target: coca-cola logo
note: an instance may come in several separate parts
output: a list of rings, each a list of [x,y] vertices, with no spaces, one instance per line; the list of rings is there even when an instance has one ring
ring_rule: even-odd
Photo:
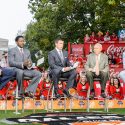
[[[121,46],[110,45],[107,49],[107,54],[114,53],[112,52],[117,52],[118,53],[122,51],[125,51],[125,47]]]
[[[79,47],[80,48],[76,47],[78,48],[72,48],[72,52],[82,52],[83,50],[83,48]]]

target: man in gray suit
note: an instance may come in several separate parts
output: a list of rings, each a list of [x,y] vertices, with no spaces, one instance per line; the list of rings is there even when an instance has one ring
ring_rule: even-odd
[[[25,40],[24,42],[24,37],[22,36],[17,36],[15,39],[15,41],[17,45],[17,47],[10,49],[8,53],[8,59],[10,67],[17,67],[15,68],[17,83],[18,81],[19,95],[23,95],[24,94],[26,96],[33,97],[36,91],[36,89],[38,85],[38,83],[39,83],[42,76],[41,72],[37,71],[32,69],[32,62],[30,52],[29,50],[24,48]],[[28,77],[32,78],[32,80],[25,92],[24,93],[23,83],[23,79],[24,77]]]
[[[101,79],[101,83],[102,95],[104,98],[105,94],[105,89],[106,83],[108,79],[109,68],[108,61],[108,56],[102,53],[101,54],[102,49],[102,45],[98,43],[94,45],[94,53],[92,53],[89,55],[88,56],[87,63],[86,61],[85,68],[88,81],[90,84],[90,89],[93,94],[91,95],[94,96],[94,94],[93,81],[94,77],[99,77]]]
[[[70,98],[71,96],[68,91],[69,89],[69,88],[73,87],[76,77],[76,74],[75,69],[72,69],[72,65],[70,63],[68,58],[68,54],[67,51],[63,50],[64,42],[62,39],[56,39],[55,42],[55,49],[49,52],[48,58],[48,62],[50,67],[50,71],[52,76],[52,79],[54,83],[54,86],[55,90],[54,90],[56,98],[58,98],[61,96],[58,93],[58,85],[59,79],[60,77],[64,78],[68,78],[68,80],[65,90],[63,90],[63,92],[66,96]]]

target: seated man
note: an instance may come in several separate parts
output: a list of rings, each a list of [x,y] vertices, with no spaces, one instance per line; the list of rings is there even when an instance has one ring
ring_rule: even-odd
[[[122,80],[123,80],[123,81],[125,85],[125,52],[123,52],[123,68],[124,70],[120,72],[120,74],[119,75]]]
[[[68,54],[67,51],[63,50],[64,42],[62,39],[56,39],[55,42],[55,49],[49,52],[48,58],[48,62],[50,67],[50,71],[52,76],[52,79],[54,83],[54,86],[55,90],[54,90],[56,98],[58,98],[61,96],[58,93],[58,85],[59,79],[60,77],[67,78],[68,78],[68,81],[66,87],[63,91],[63,92],[67,97],[71,97],[71,96],[68,91],[69,89],[69,88],[73,87],[76,77],[76,73],[74,69],[72,69],[71,65],[68,58]]]
[[[17,67],[15,68],[17,83],[18,81],[19,92],[19,96],[22,96],[23,94],[26,96],[33,97],[36,91],[37,86],[40,81],[42,75],[41,72],[37,71],[32,68],[32,62],[30,52],[29,50],[24,48],[24,42],[25,44],[24,37],[22,36],[17,36],[15,39],[17,46],[17,47],[10,49],[8,53],[8,59],[10,67]],[[28,77],[32,78],[32,80],[29,85],[24,94],[23,82],[24,77]]]
[[[106,83],[108,79],[109,67],[108,63],[108,59],[107,55],[106,55],[102,53],[101,54],[102,49],[102,45],[98,43],[94,45],[94,53],[91,53],[88,57],[87,61],[85,65],[85,68],[88,81],[90,84],[90,90],[93,94],[91,95],[94,96],[93,80],[96,77],[100,78],[101,80],[102,97],[105,97],[105,89]]]
[[[10,68],[8,67],[4,68],[0,67],[0,90],[4,88],[9,81],[15,76],[15,73],[14,68]]]

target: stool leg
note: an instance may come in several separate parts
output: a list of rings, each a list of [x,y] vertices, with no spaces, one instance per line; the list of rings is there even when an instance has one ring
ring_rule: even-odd
[[[13,113],[17,114],[21,114],[18,112],[18,86],[17,84],[16,91],[16,99],[15,112]]]
[[[33,98],[33,113],[35,113],[35,98]]]
[[[72,112],[72,97],[70,100],[70,112]]]
[[[25,100],[23,96],[22,101],[22,113],[24,113],[24,102]]]
[[[89,98],[90,96],[90,86],[87,93],[87,112],[91,111],[90,110],[90,106],[89,108],[90,102]]]
[[[52,91],[51,104],[51,112],[53,112],[53,104],[54,92],[54,86],[52,86]]]
[[[51,84],[51,85],[48,92],[47,99],[47,113],[49,110],[49,98],[50,94],[53,84]]]
[[[64,110],[66,113],[66,98],[67,98],[65,94],[64,95]]]
[[[105,103],[104,107],[104,111],[108,112],[108,100],[109,99],[105,98],[104,103]]]

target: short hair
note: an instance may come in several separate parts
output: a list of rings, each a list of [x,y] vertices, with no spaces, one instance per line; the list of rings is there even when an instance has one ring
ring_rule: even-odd
[[[61,38],[58,38],[54,40],[54,42],[55,44],[59,42],[57,41],[65,41]]]
[[[97,46],[101,48],[102,50],[102,45],[99,43],[97,43],[93,46]]]
[[[16,42],[20,39],[18,38],[25,38],[21,35],[17,36],[16,36],[15,40]]]

